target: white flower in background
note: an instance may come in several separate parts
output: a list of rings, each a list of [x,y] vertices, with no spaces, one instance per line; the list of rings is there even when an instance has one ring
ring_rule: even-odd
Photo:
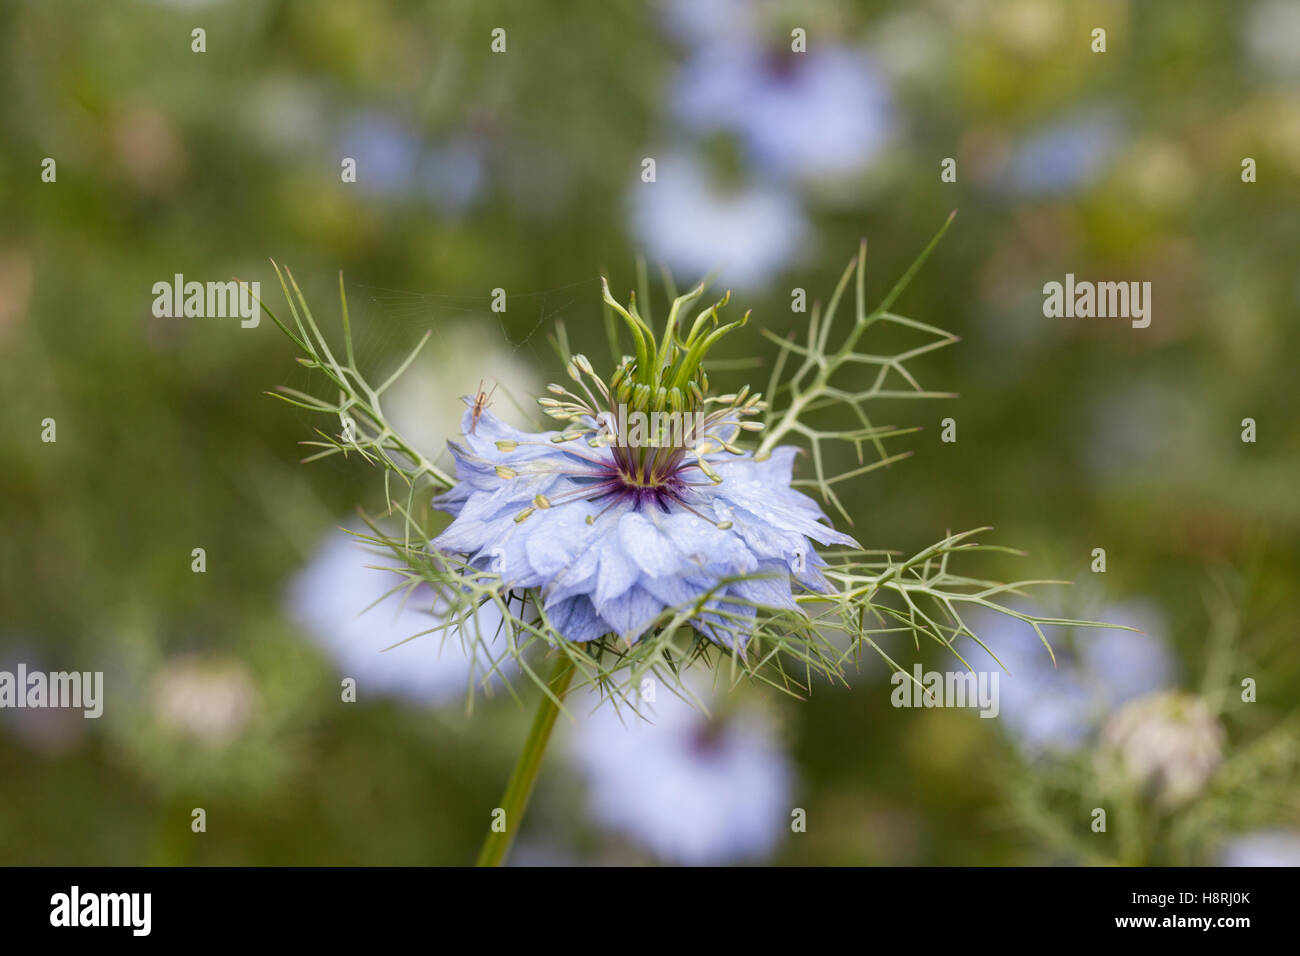
[[[1070,193],[1089,185],[1103,173],[1126,139],[1124,124],[1115,109],[1090,106],[1032,132],[1015,147],[1001,178],[1003,188],[1016,195],[1034,197],[1052,197]]]
[[[1165,644],[1163,620],[1154,607],[1139,601],[1104,608],[1098,619],[1139,628],[1140,632],[1091,628],[1075,630],[1073,648],[1059,641],[1052,641],[1057,660],[1055,668],[1045,646],[1030,626],[1003,615],[981,615],[971,627],[995,652],[1008,671],[999,680],[1000,720],[1019,748],[1028,755],[1075,752],[1091,739],[1105,715],[1131,699],[1167,687],[1175,677],[1175,663]]]
[[[951,43],[960,35],[944,25],[934,11],[926,8],[901,5],[898,9],[875,20],[870,33],[870,52],[892,86],[911,83],[927,84],[943,74]]]
[[[867,54],[846,48],[820,46],[803,54],[769,51],[754,45],[731,43],[723,47],[700,50],[681,71],[674,100],[675,112],[688,128],[701,132],[725,130],[740,136],[760,168],[776,176],[810,180],[842,178],[859,172],[875,161],[890,139],[893,122],[890,93]]]
[[[341,529],[329,534],[311,561],[291,582],[286,599],[290,615],[334,660],[342,676],[355,678],[359,702],[381,695],[398,696],[418,704],[442,704],[465,698],[472,672],[476,687],[492,666],[485,652],[480,650],[474,668],[465,645],[474,643],[474,634],[461,635],[456,627],[425,634],[440,623],[434,614],[433,589],[422,585],[408,594],[402,591],[388,595],[403,579],[379,568],[398,565],[396,559],[378,554]],[[482,640],[491,640],[501,617],[491,605],[477,615]]]
[[[796,199],[784,190],[768,183],[750,182],[730,189],[715,181],[702,164],[684,154],[670,154],[657,163],[655,183],[637,183],[632,202],[632,222],[637,239],[651,258],[693,281],[717,268],[719,286],[752,292],[767,287],[803,248],[810,230]]]
[[[500,331],[489,325],[446,321],[436,311],[438,303],[415,294],[415,302],[404,306],[402,299],[383,299],[386,308],[402,310],[426,307],[435,311],[436,328],[425,351],[436,359],[433,363],[419,362],[408,370],[385,396],[385,407],[396,430],[432,461],[449,458],[446,447],[448,436],[459,436],[465,408],[463,396],[473,397],[481,382],[484,392],[492,392],[490,411],[497,417],[520,427],[531,425],[528,416],[536,411],[535,397],[544,389],[535,370],[508,347]]]
[[[598,824],[637,843],[665,862],[693,865],[715,865],[769,857],[789,828],[794,772],[772,726],[760,711],[744,708],[710,719],[665,689],[656,702],[642,705],[651,723],[629,714],[620,715],[606,705],[589,714],[576,711],[579,720],[569,737],[569,757],[589,783],[589,810]]]
[[[1131,701],[1110,717],[1102,729],[1100,759],[1103,770],[1115,769],[1158,802],[1168,805],[1179,805],[1198,795],[1222,760],[1224,730],[1204,700],[1197,696],[1175,691],[1169,691],[1150,695]]]
[[[1219,851],[1218,865],[1228,867],[1300,867],[1300,832],[1280,830],[1254,832],[1237,837],[1226,843]]]
[[[1254,5],[1244,22],[1244,38],[1246,50],[1251,60],[1279,78],[1286,79],[1300,78],[1300,3],[1295,0],[1265,0]]]
[[[236,661],[224,662],[207,661],[197,658],[182,658],[167,663],[155,679],[153,690],[154,707],[161,723],[207,744],[220,745],[236,737],[246,726],[254,709],[256,693],[252,676],[244,665]]]
[[[325,92],[319,84],[300,77],[277,75],[260,81],[243,109],[243,118],[248,125],[247,134],[265,147],[283,153],[297,153],[299,157],[311,154],[329,139]]]

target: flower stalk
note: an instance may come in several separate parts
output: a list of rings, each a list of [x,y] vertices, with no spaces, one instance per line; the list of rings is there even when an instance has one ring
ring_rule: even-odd
[[[564,696],[572,679],[574,668],[572,661],[567,655],[560,655],[537,708],[529,734],[510,777],[498,809],[504,812],[499,830],[496,825],[496,815],[482,846],[476,864],[480,867],[495,867],[503,863],[524,816]]]

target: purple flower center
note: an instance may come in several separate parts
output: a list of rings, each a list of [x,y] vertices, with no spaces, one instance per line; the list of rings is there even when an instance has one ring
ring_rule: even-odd
[[[692,469],[699,471],[696,459],[680,447],[627,447],[615,445],[611,447],[611,459],[598,461],[581,454],[574,456],[590,466],[572,477],[580,487],[564,497],[607,502],[609,506],[626,504],[639,511],[647,507],[655,507],[668,514],[674,504],[692,510],[686,501],[690,488],[706,482],[691,481],[689,473]]]

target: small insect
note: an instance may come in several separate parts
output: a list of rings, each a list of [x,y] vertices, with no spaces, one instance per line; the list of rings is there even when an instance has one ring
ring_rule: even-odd
[[[485,393],[483,390],[483,382],[481,379],[472,406],[472,419],[471,426],[469,430],[470,434],[474,434],[481,415],[491,404],[490,399],[495,392],[497,387],[495,384],[490,392]]]

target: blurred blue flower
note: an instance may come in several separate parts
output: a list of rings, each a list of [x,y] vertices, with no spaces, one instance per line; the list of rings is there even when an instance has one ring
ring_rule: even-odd
[[[420,140],[411,129],[381,114],[368,112],[353,118],[348,124],[339,145],[343,155],[357,162],[357,187],[364,192],[384,196],[400,195],[408,190],[413,179],[422,145]]]
[[[381,113],[366,112],[353,117],[347,124],[339,145],[342,154],[357,161],[357,186],[366,194],[383,198],[422,197],[432,203],[446,216],[458,215],[471,205],[481,192],[486,178],[483,150],[473,139],[461,136],[440,144],[430,144],[413,128]]]
[[[1140,632],[1106,629],[1076,629],[1073,647],[1054,640],[1052,645],[1057,661],[1055,668],[1044,644],[1030,626],[1005,615],[980,615],[973,619],[972,629],[992,648],[1007,670],[999,682],[1000,716],[1010,736],[1026,755],[1074,752],[1090,741],[1106,714],[1129,700],[1170,686],[1175,676],[1175,663],[1163,638],[1163,622],[1156,608],[1140,601],[1106,607],[1098,616],[1106,622],[1140,628]]]
[[[1280,830],[1265,830],[1242,835],[1227,842],[1220,850],[1218,862],[1221,867],[1300,867],[1300,832]]]
[[[1015,149],[1002,178],[1003,187],[1015,195],[1033,197],[1067,194],[1087,185],[1100,175],[1121,146],[1125,133],[1124,125],[1116,110],[1090,106],[1029,134]]]
[[[1110,629],[1075,631],[1075,649],[1080,677],[1093,699],[1102,710],[1109,711],[1132,699],[1171,686],[1176,676],[1175,663],[1165,642],[1163,619],[1154,606],[1145,602],[1137,601],[1107,607],[1099,617],[1108,622],[1139,628],[1139,632]]]
[[[738,0],[673,0],[662,5],[663,19],[668,31],[689,48],[688,61],[678,74],[672,102],[675,115],[688,129],[698,132],[729,131],[742,138],[760,169],[775,176],[808,179],[833,178],[859,172],[875,160],[892,135],[894,120],[891,91],[868,54],[850,47],[818,41],[799,54],[789,48],[789,34],[775,28],[759,6]],[[782,47],[771,46],[773,36],[781,37]]]
[[[15,739],[31,750],[48,755],[60,754],[76,749],[98,721],[85,719],[83,709],[56,707],[1,707],[0,712],[0,727],[6,728]],[[47,666],[44,655],[37,649],[37,645],[24,636],[8,635],[0,641],[0,671],[16,674],[20,664],[25,665],[29,673],[69,669]],[[27,689],[22,688],[19,692],[26,695]]]
[[[826,565],[808,542],[853,544],[852,539],[822,523],[826,516],[810,498],[790,488],[794,448],[778,448],[767,461],[717,451],[696,456],[655,457],[671,463],[652,485],[630,481],[625,472],[627,449],[574,442],[554,443],[557,432],[526,433],[507,426],[487,411],[476,422],[468,409],[463,420],[464,444],[451,443],[458,483],[434,502],[456,518],[432,543],[440,550],[464,554],[475,568],[498,574],[507,589],[540,588],[546,614],[557,632],[572,641],[588,641],[613,633],[633,642],[667,609],[687,607],[717,588],[693,626],[717,642],[732,647],[745,636],[734,617],[753,618],[756,606],[795,608],[791,586],[823,591],[830,587],[819,570]],[[715,484],[701,471],[696,459],[703,458],[722,480]],[[765,574],[718,586],[725,577]],[[717,612],[732,616],[726,624]]]
[[[704,132],[722,129],[737,133],[748,147],[759,167],[774,175],[802,179],[838,178],[858,172],[873,163],[890,139],[893,122],[890,93],[867,56],[851,49],[821,46],[807,53],[774,53],[743,43],[700,50],[681,71],[674,100],[675,112],[688,128]]]
[[[735,289],[753,291],[768,287],[804,247],[810,230],[797,200],[784,189],[768,183],[755,182],[728,189],[715,182],[702,164],[685,154],[672,153],[658,162],[655,183],[638,183],[633,198],[631,216],[636,238],[651,258],[693,280],[716,268],[721,281]]]
[[[457,216],[464,212],[479,196],[484,186],[486,175],[483,148],[472,140],[463,139],[430,148],[419,162],[418,181],[420,190],[444,216]]]
[[[681,42],[694,46],[702,46],[722,42],[735,42],[739,39],[749,39],[755,32],[755,24],[751,17],[753,10],[750,0],[666,0],[659,5],[667,30]]]
[[[567,746],[570,759],[587,781],[590,812],[600,826],[634,841],[664,861],[693,865],[714,865],[766,858],[773,852],[787,828],[795,773],[771,726],[761,713],[745,708],[712,720],[675,695],[664,692],[656,702],[641,705],[648,720],[616,713],[611,707],[596,708],[574,727]]]
[[[398,563],[374,553],[341,530],[329,536],[307,566],[292,579],[286,595],[288,613],[333,659],[342,675],[357,680],[358,701],[377,695],[400,697],[417,704],[444,704],[464,697],[473,673],[477,682],[492,665],[483,652],[474,668],[463,644],[475,642],[454,628],[423,634],[438,625],[432,588],[421,586],[408,595],[400,591],[385,598],[402,580],[398,575],[377,569]],[[479,613],[479,627],[484,635],[494,634],[499,617],[490,605]]]

